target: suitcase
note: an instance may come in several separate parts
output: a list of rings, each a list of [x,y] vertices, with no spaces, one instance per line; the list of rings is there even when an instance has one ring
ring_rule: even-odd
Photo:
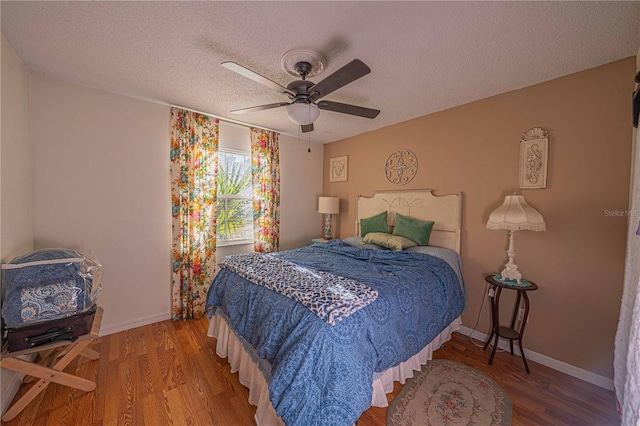
[[[90,333],[96,311],[96,305],[93,305],[89,310],[75,315],[43,323],[17,328],[6,328],[6,336],[8,344],[8,352],[14,352],[32,348],[46,344],[64,340],[73,342],[79,337]]]
[[[92,259],[74,250],[66,249],[41,249],[13,259],[7,264],[2,264],[2,316],[6,327],[15,329],[40,323],[46,323],[87,311],[95,303],[100,292],[102,271],[101,265]]]

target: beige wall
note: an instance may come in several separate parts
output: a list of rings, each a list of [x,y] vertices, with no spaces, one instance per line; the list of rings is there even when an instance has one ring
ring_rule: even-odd
[[[32,73],[32,135],[36,156],[35,179],[35,247],[69,247],[85,252],[93,250],[103,265],[104,273],[100,303],[104,308],[103,333],[168,318],[170,311],[170,267],[171,229],[169,160],[169,107],[72,84]]]
[[[15,257],[33,249],[33,150],[29,135],[29,89],[30,79],[28,70],[6,39],[2,34],[1,41],[1,65],[0,178],[1,193],[0,204],[0,261],[4,263]],[[17,374],[8,370],[0,369],[0,412],[4,412],[9,405],[19,383]]]
[[[532,306],[524,341],[525,348],[609,378],[613,377],[613,346],[622,289],[627,218],[606,216],[605,210],[627,210],[631,149],[631,98],[635,60],[630,58],[600,67],[426,116],[326,145],[324,152],[324,193],[342,198],[341,207],[348,208],[338,216],[338,233],[343,238],[354,234],[354,202],[358,194],[368,195],[377,190],[400,189],[387,181],[384,175],[384,162],[394,150],[406,148],[417,154],[419,168],[417,177],[401,189],[431,188],[440,195],[462,191],[464,195],[462,248],[463,270],[469,298],[462,322],[470,328],[475,324],[485,289],[484,274],[499,270],[506,261],[507,232],[485,230],[488,214],[501,203],[506,195],[518,190],[519,141],[523,133],[536,126],[549,131],[548,189],[521,191],[527,201],[542,213],[547,223],[547,233],[517,232],[516,237],[517,263],[525,278],[537,283],[540,289],[530,295]],[[349,179],[343,183],[328,183],[328,162],[331,157],[349,155]],[[485,332],[489,329],[489,312],[485,309],[478,330]],[[504,312],[510,312],[511,306],[503,295]]]
[[[311,244],[311,239],[319,237],[322,231],[318,227],[318,221],[321,216],[317,211],[317,199],[322,193],[322,183],[323,145],[312,143],[308,152],[309,144],[292,136],[280,135],[281,176],[281,237],[280,250],[288,250]]]
[[[103,332],[109,333],[153,322],[170,317],[171,285],[170,265],[171,231],[169,160],[169,107],[56,80],[35,72],[32,76],[32,93],[31,126],[36,159],[35,176],[35,242],[37,247],[64,246],[84,251],[93,250],[102,263],[105,271],[100,303],[105,309]],[[322,186],[322,146],[312,146],[312,154],[307,153],[307,145],[284,135],[281,139],[281,248],[291,248],[306,244],[317,235],[317,214],[314,201]]]
[[[34,166],[33,149],[29,136],[29,91],[30,79],[28,70],[3,35],[2,39],[1,100],[2,105],[1,128],[1,195],[1,262],[8,262],[14,257],[33,249],[33,172]]]

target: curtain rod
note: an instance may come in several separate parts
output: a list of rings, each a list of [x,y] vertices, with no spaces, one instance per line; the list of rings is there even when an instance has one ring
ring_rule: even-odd
[[[277,132],[277,133],[295,137],[297,136],[290,133],[255,125],[237,120],[231,119],[213,114],[185,107],[173,104],[169,104],[170,107],[174,107],[205,115],[216,118],[220,120],[235,124],[241,125],[247,127],[255,127],[269,131]]]

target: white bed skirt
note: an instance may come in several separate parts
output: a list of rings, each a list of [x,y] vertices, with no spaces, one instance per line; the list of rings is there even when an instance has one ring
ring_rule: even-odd
[[[245,350],[242,344],[233,331],[222,317],[216,314],[210,320],[207,336],[217,338],[216,351],[217,355],[228,359],[232,373],[239,372],[239,382],[249,389],[249,403],[257,407],[255,417],[258,426],[281,426],[285,424],[277,414],[270,401],[267,383],[257,365]],[[429,344],[413,357],[395,367],[390,368],[380,373],[374,373],[373,384],[372,406],[385,407],[389,405],[385,394],[392,391],[394,381],[398,381],[403,384],[417,371],[432,358],[432,353],[451,338],[451,333],[459,329],[461,325],[461,319],[458,317]]]

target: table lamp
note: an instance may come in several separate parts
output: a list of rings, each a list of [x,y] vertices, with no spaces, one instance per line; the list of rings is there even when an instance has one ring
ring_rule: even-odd
[[[509,247],[507,251],[508,261],[501,273],[502,280],[513,280],[521,285],[522,277],[514,260],[515,259],[514,232],[522,230],[545,231],[546,227],[543,217],[539,212],[527,204],[523,196],[514,194],[506,196],[503,204],[490,214],[486,227],[487,229],[496,230],[509,230]]]
[[[326,214],[325,221],[325,229],[324,238],[328,240],[332,239],[331,234],[331,215],[339,213],[339,198],[335,197],[319,197],[318,204],[318,213]]]

